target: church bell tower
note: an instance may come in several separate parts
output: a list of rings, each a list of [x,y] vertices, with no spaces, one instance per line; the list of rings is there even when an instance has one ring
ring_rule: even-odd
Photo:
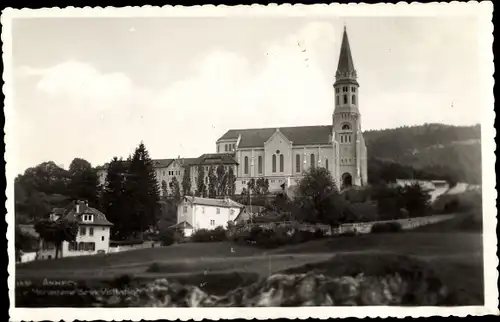
[[[333,116],[332,136],[334,139],[335,148],[338,152],[337,157],[337,180],[340,188],[347,188],[354,185],[359,186],[366,184],[366,148],[361,131],[361,119],[359,111],[359,84],[357,80],[357,73],[355,69],[348,38],[346,27],[344,28],[337,70],[335,76],[336,80],[334,84],[334,94],[335,106]]]

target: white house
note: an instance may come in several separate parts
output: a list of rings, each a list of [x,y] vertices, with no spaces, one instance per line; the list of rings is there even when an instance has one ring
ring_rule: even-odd
[[[226,228],[229,221],[234,221],[244,207],[244,206],[228,198],[222,199],[214,199],[186,196],[181,202],[178,207],[177,214],[177,224],[172,227],[185,231],[184,232],[185,236],[188,237],[195,231],[199,229],[214,229],[219,226]]]
[[[88,206],[87,201],[75,201],[65,208],[55,208],[50,215],[50,220],[56,220],[63,218],[76,221],[79,224],[77,236],[74,242],[70,242],[64,241],[60,252],[59,257],[69,257],[76,256],[100,254],[109,252],[110,230],[113,224],[109,222],[104,214],[96,209]],[[38,259],[51,259],[55,258],[56,248],[53,243],[47,242],[42,239],[40,250],[38,254]]]

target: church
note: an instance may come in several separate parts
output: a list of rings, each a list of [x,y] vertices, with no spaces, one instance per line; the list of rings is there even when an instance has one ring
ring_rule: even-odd
[[[216,141],[217,153],[229,153],[233,154],[238,165],[237,170],[236,194],[246,187],[249,180],[263,178],[268,179],[270,192],[281,190],[283,186],[290,187],[295,186],[305,172],[312,167],[323,167],[329,170],[338,187],[342,189],[352,186],[362,186],[367,184],[367,151],[361,128],[361,116],[359,108],[359,86],[351,52],[346,28],[344,27],[342,42],[340,50],[338,65],[333,86],[334,96],[334,106],[331,125],[306,126],[274,128],[246,129],[231,129]]]

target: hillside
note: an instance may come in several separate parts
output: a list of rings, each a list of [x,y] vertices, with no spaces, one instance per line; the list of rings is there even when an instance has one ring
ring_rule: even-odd
[[[481,184],[481,132],[480,125],[468,126],[454,126],[439,124],[425,124],[420,126],[404,127],[390,129],[366,131],[364,135],[368,151],[369,160],[369,175],[370,181],[374,182],[392,177],[407,178],[414,177],[420,179],[443,179],[451,181],[463,181],[474,184]]]

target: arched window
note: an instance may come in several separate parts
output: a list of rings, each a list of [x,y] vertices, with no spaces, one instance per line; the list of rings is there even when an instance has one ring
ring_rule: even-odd
[[[325,158],[325,168],[328,169],[329,168],[328,159],[329,158]]]
[[[342,130],[351,130],[351,126],[350,125],[346,123],[347,124],[343,124],[342,126]]]
[[[352,104],[356,104],[356,96],[354,95],[352,95]]]
[[[343,96],[343,104],[347,104],[348,103],[347,100],[347,96],[345,93]]]
[[[275,173],[276,171],[276,156],[277,155],[273,154],[272,159],[272,172]]]
[[[296,156],[296,172],[300,172],[301,170],[300,156],[298,153]]]
[[[314,168],[315,166],[315,155],[313,154],[311,154],[310,158],[311,168]]]
[[[258,156],[258,173],[261,174],[262,174],[262,156]]]
[[[248,156],[245,156],[244,161],[244,174],[248,174]]]
[[[280,154],[280,172],[284,172],[284,155],[282,154]]]

